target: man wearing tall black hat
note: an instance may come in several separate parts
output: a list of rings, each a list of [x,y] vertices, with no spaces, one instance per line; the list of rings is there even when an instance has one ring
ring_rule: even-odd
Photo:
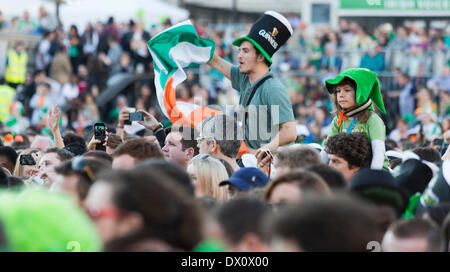
[[[285,17],[275,11],[267,11],[255,22],[247,36],[236,39],[232,44],[240,47],[238,56],[239,66],[234,66],[215,54],[209,63],[212,67],[231,80],[233,88],[240,92],[240,106],[246,109],[241,116],[241,120],[244,126],[244,139],[250,153],[262,152],[264,150],[274,151],[279,146],[285,145],[295,141],[296,137],[295,121],[292,106],[286,89],[274,75],[270,69],[272,62],[271,56],[289,39],[293,32],[291,25]]]

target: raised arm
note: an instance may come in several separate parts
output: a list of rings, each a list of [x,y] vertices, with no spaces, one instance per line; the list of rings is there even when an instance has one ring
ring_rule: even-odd
[[[59,148],[63,148],[65,147],[64,142],[59,129],[59,124],[60,116],[59,107],[60,106],[56,105],[53,110],[50,108],[47,122],[47,126],[51,131],[54,137],[55,146]]]
[[[229,79],[231,79],[231,70],[232,64],[229,62],[225,60],[216,54],[214,54],[212,59],[211,60],[208,64],[210,65],[216,70],[223,75]]]
[[[163,148],[165,144],[165,140],[166,136],[163,127],[161,123],[157,121],[157,119],[151,114],[143,110],[138,110],[138,112],[142,112],[144,116],[144,121],[139,121],[138,123],[151,130],[156,138],[157,138],[159,144],[161,148]]]

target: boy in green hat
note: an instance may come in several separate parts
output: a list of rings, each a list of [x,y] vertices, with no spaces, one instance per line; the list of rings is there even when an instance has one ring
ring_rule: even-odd
[[[331,97],[337,116],[333,119],[328,137],[335,135],[342,132],[348,133],[355,132],[364,132],[368,137],[372,147],[372,154],[371,168],[374,169],[388,168],[388,160],[385,159],[385,141],[386,137],[385,126],[382,120],[374,111],[372,104],[373,103],[379,108],[381,112],[386,113],[381,95],[380,84],[375,73],[365,68],[352,68],[343,72],[335,78],[326,80],[326,86]]]

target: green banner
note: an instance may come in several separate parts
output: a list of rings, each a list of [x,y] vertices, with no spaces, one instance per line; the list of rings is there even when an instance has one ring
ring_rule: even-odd
[[[435,11],[450,10],[450,0],[340,0],[340,9],[357,9],[380,10],[397,10],[401,11],[412,10],[425,10]]]

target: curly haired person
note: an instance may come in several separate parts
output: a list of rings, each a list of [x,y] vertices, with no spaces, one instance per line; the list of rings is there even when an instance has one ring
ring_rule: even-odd
[[[329,161],[329,165],[341,172],[348,183],[350,182],[355,173],[361,169],[370,167],[372,158],[372,151],[371,146],[367,137],[364,132],[356,132],[352,133],[340,133],[328,138],[325,144],[326,148],[325,149],[328,154]]]

